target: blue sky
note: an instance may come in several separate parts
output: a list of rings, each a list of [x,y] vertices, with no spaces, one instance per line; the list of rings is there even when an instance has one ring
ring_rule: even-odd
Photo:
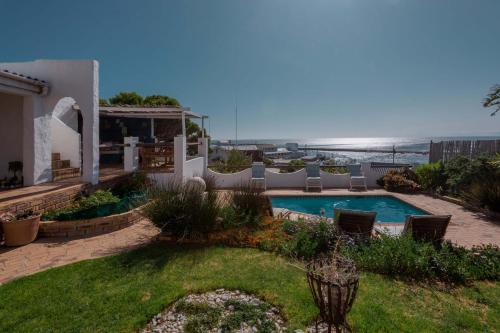
[[[292,138],[398,136],[427,136],[500,134],[500,116],[490,117],[480,103],[492,84],[500,83],[500,27],[498,20],[500,1],[494,0],[179,0],[123,0],[51,1],[0,0],[0,62],[40,59],[97,59],[100,63],[100,92],[102,97],[109,97],[120,91],[136,91],[142,94],[169,94],[196,112],[209,115],[212,133],[215,138],[234,138],[234,104],[238,101],[240,138]]]

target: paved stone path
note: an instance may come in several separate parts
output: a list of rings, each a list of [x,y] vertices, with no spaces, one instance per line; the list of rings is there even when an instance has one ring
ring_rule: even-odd
[[[152,241],[158,233],[158,229],[145,219],[131,226],[108,234],[85,238],[67,239],[45,238],[23,247],[12,248],[0,247],[0,284],[4,283],[13,279],[50,268],[88,259],[100,257],[130,250]],[[452,219],[447,231],[446,238],[461,245],[469,247],[473,245],[493,243],[500,246],[500,222],[493,222],[476,213],[468,211],[458,205],[424,195],[415,195],[391,194],[407,202],[423,209],[433,214],[449,214],[453,215]],[[307,193],[297,190],[274,190],[267,193],[273,195],[318,195],[318,193]],[[355,195],[361,193],[355,193],[344,190],[325,190],[320,195]],[[385,190],[371,190],[361,194],[366,195],[388,195]]]
[[[10,248],[8,247],[0,247],[0,285],[13,279],[47,269],[87,259],[97,258],[130,250],[151,242],[158,233],[158,229],[151,224],[148,220],[142,220],[131,226],[111,233],[84,238],[42,238],[26,246]]]

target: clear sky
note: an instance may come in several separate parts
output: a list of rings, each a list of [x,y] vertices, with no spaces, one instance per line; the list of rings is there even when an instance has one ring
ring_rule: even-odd
[[[499,0],[156,0],[90,0],[78,1],[56,0],[0,0],[0,62],[40,59],[97,59],[100,63],[100,93],[105,99],[120,91],[136,91],[142,94],[169,94],[196,112],[210,115],[212,135],[217,138],[234,138],[234,100],[239,104],[239,138],[307,138],[353,136],[429,136],[500,134],[500,116],[492,117],[481,107],[481,101],[492,85],[500,82]]]

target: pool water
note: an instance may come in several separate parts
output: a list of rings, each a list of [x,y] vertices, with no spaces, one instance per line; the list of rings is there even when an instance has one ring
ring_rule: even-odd
[[[289,210],[309,214],[320,215],[322,209],[324,209],[326,217],[333,217],[333,208],[378,212],[376,219],[379,222],[393,222],[400,223],[405,221],[407,215],[427,215],[426,212],[391,196],[272,196],[271,200],[273,208],[285,208]]]

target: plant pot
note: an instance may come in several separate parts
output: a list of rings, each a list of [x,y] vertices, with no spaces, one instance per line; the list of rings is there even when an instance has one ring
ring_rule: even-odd
[[[356,296],[359,285],[359,274],[353,262],[342,257],[338,256],[332,260],[328,258],[313,260],[307,264],[307,276],[309,285],[314,301],[320,312],[320,317],[327,326],[327,332],[332,333],[334,327],[336,333],[343,332],[352,332],[351,328],[347,320],[347,315],[351,309]],[[318,325],[318,320],[316,320],[316,332],[319,332]]]
[[[28,244],[35,240],[39,228],[40,216],[36,216],[26,219],[7,222],[2,222],[5,240],[5,245],[10,246],[19,246]]]

